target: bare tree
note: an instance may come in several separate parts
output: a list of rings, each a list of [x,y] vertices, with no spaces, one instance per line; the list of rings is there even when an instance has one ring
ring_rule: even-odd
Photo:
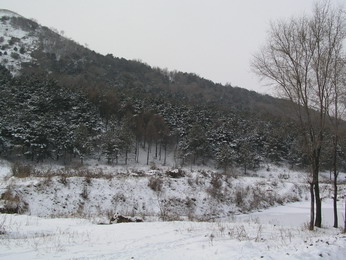
[[[340,147],[339,140],[340,132],[339,127],[341,119],[343,119],[345,114],[346,94],[346,59],[344,56],[343,59],[335,59],[332,66],[334,66],[331,74],[332,80],[332,84],[333,90],[331,95],[333,103],[329,111],[329,118],[331,123],[333,136],[332,140],[333,152],[332,150],[333,157],[332,155],[333,189],[334,187],[333,198],[334,223],[333,227],[338,228],[337,200],[338,189],[337,182],[338,184],[339,167]],[[341,53],[342,49],[342,45],[341,48],[334,50]]]
[[[262,78],[275,85],[282,95],[291,101],[299,121],[306,146],[306,152],[310,160],[311,170],[311,196],[312,204],[310,228],[313,229],[313,225],[320,227],[322,222],[321,202],[319,186],[319,172],[321,152],[328,115],[333,103],[333,77],[338,75],[334,71],[336,62],[343,60],[342,54],[343,42],[345,38],[345,17],[340,8],[332,8],[328,1],[321,4],[315,3],[312,17],[304,16],[271,24],[268,42],[259,53],[254,56],[252,63],[253,70]],[[316,217],[314,216],[313,199],[316,205]]]

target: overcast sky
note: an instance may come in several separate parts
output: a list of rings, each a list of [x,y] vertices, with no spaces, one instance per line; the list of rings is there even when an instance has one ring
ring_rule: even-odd
[[[33,18],[41,24],[50,27],[63,31],[66,36],[102,54],[110,53],[117,57],[142,60],[152,66],[194,73],[218,83],[230,83],[234,86],[250,89],[262,93],[270,93],[272,90],[260,83],[256,76],[250,72],[250,61],[253,54],[264,44],[270,21],[311,13],[314,0],[0,0],[0,8],[12,10],[28,18]],[[332,3],[342,3],[346,0],[331,0]]]

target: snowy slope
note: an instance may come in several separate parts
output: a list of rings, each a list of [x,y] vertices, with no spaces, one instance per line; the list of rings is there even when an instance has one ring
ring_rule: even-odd
[[[21,18],[21,16],[11,11],[3,9],[0,9],[0,47],[1,45],[0,54],[0,64],[4,66],[11,71],[11,73],[15,75],[19,73],[22,63],[33,62],[33,58],[31,57],[31,53],[38,48],[38,31],[37,32],[30,30],[25,30],[20,26],[18,22],[13,22],[13,20],[17,19],[16,21]],[[40,27],[39,27],[35,30],[40,30]]]
[[[304,173],[274,166],[251,173],[252,175],[232,177],[210,169],[177,169],[163,168],[152,170],[147,166],[129,167],[92,164],[83,167],[71,168],[55,165],[38,165],[30,167],[31,174],[27,176],[12,176],[11,164],[3,159],[0,163],[0,209],[4,212],[18,212],[43,217],[65,217],[69,216],[93,219],[103,222],[108,222],[112,214],[117,212],[123,215],[140,217],[146,220],[202,220],[207,221],[232,217],[243,213],[247,213],[292,202],[309,200],[309,195]],[[321,195],[324,200],[332,197],[332,186],[329,182],[328,176],[321,175]],[[346,192],[345,185],[339,185],[339,194],[341,199]],[[345,182],[344,174],[338,180]]]
[[[10,200],[16,202],[20,212],[37,216],[47,217],[58,216],[75,216],[109,218],[110,214],[118,212],[124,215],[140,216],[148,219],[159,218],[166,220],[177,220],[190,219],[207,220],[223,218],[244,212],[248,212],[290,202],[306,199],[307,187],[305,183],[295,183],[290,180],[282,179],[278,173],[276,177],[255,176],[240,176],[236,178],[222,174],[212,170],[200,170],[182,169],[180,172],[181,176],[175,176],[180,171],[165,168],[150,171],[149,167],[131,168],[112,167],[100,165],[71,169],[55,166],[51,168],[40,166],[31,169],[33,175],[23,178],[11,176],[10,164],[3,160],[1,170],[3,178],[0,182],[0,194],[10,195]],[[6,201],[0,199],[0,207],[6,208]],[[268,176],[274,173],[267,172]]]

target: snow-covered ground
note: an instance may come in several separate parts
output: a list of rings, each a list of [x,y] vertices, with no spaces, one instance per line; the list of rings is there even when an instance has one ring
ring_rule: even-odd
[[[253,220],[231,220],[219,222],[161,222],[127,223],[108,225],[98,225],[89,220],[81,219],[68,219],[62,218],[50,219],[21,215],[0,215],[0,225],[4,226],[7,231],[6,235],[0,235],[0,259],[151,259],[283,259],[345,259],[346,251],[346,235],[340,233],[340,229],[326,228],[309,231],[303,226],[305,218],[298,218],[294,226],[280,225],[290,222],[289,220],[295,213],[302,214],[300,206],[305,207],[304,203],[295,203],[294,205],[282,206],[280,211],[284,212],[288,210],[289,214],[282,214],[278,219],[274,209],[265,210],[261,214],[270,218],[276,218],[276,225],[270,224],[261,224],[261,215],[255,214],[251,214],[247,217]]]
[[[172,165],[151,170],[149,166],[138,165],[124,166],[109,166],[90,161],[82,168],[67,168],[57,165],[35,165],[34,173],[27,177],[12,177],[11,163],[5,160],[0,160],[0,197],[7,197],[14,203],[22,203],[24,215],[10,214],[0,214],[0,259],[263,259],[345,259],[346,251],[346,235],[339,229],[332,228],[332,213],[331,186],[328,173],[321,173],[321,192],[323,199],[323,228],[312,231],[307,231],[307,223],[309,219],[309,200],[305,173],[271,165],[245,176],[226,176],[210,168],[190,168],[182,169],[183,176],[175,176],[178,172]],[[115,212],[144,218],[144,223],[127,223],[104,225],[99,223],[109,223],[109,215]],[[344,220],[344,204],[345,184],[339,186],[339,222],[342,227]],[[339,179],[344,183],[346,174],[341,174]],[[170,220],[183,220],[167,222],[161,220],[165,217]]]
[[[250,221],[258,223],[278,225],[297,227],[307,226],[309,222],[310,216],[310,201],[302,201],[298,202],[290,203],[286,205],[273,207],[262,211],[256,212],[249,214],[245,214],[237,215],[236,218],[237,221]],[[333,205],[332,199],[326,199],[322,201],[323,206],[323,210],[322,214],[323,224],[324,227],[329,228],[333,226]],[[340,200],[338,203],[338,215],[339,223],[343,224],[345,211],[344,209],[345,205],[344,200]]]

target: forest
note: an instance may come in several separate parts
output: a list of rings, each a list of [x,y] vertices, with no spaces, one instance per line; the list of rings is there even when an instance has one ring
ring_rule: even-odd
[[[15,60],[22,60],[29,53],[35,62],[21,62],[21,76],[11,74],[10,69],[14,67],[7,61],[1,66],[0,97],[1,108],[0,143],[0,154],[9,159],[24,159],[35,161],[55,160],[67,164],[77,157],[82,164],[85,158],[96,158],[111,164],[126,164],[138,161],[139,153],[146,153],[146,165],[154,158],[159,158],[164,165],[167,153],[173,153],[177,166],[186,165],[214,165],[226,171],[239,166],[245,171],[267,163],[288,163],[291,167],[306,168],[308,164],[303,140],[299,132],[299,125],[289,101],[231,86],[218,84],[200,77],[194,74],[151,67],[139,61],[117,58],[110,54],[104,56],[88,49],[75,42],[60,35],[56,30],[41,26],[35,22],[19,16],[9,18],[3,15],[1,22],[13,30],[23,30],[29,37],[36,38],[36,47],[24,46],[20,39],[12,36],[2,39],[2,57],[17,54]],[[322,153],[322,169],[331,168],[332,159],[327,150],[332,148],[332,138],[324,138],[326,148]],[[326,127],[326,136],[331,135],[331,128]],[[340,145],[339,157],[343,152]],[[340,138],[341,145],[345,138]],[[342,133],[345,126],[341,124]]]
[[[201,101],[197,106],[163,94],[158,98],[154,98],[152,93],[147,94],[120,88],[93,89],[86,92],[80,89],[63,86],[55,80],[39,75],[24,76],[13,78],[7,68],[1,67],[1,93],[0,97],[1,111],[0,141],[1,155],[10,159],[26,159],[38,162],[46,160],[56,160],[68,164],[74,158],[79,158],[82,164],[85,158],[96,158],[111,164],[125,164],[138,162],[139,152],[147,154],[147,161],[142,163],[149,164],[152,158],[158,158],[165,164],[167,152],[173,152],[178,165],[212,164],[227,171],[234,167],[240,167],[244,169],[254,169],[261,164],[286,162],[293,167],[307,167],[295,121],[283,118],[274,120],[266,120],[252,113],[222,108],[208,104],[204,106]],[[324,165],[327,169],[331,159],[325,156]]]

